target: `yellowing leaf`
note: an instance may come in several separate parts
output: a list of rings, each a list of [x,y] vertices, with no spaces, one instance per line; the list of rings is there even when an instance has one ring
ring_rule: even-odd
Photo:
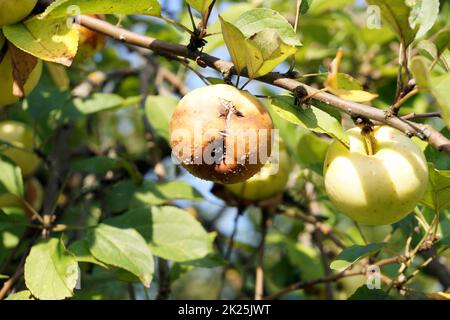
[[[16,46],[12,45],[10,47],[11,57],[13,76],[13,94],[22,99],[25,95],[25,90],[24,86],[33,71],[37,66],[38,62],[37,58],[19,49]]]
[[[144,14],[148,15],[159,16],[161,12],[161,7],[157,0],[145,0],[133,1],[131,5],[129,0],[100,1],[84,0],[58,0],[53,2],[39,18],[53,19],[58,18],[67,17],[80,14],[88,15],[97,14]]]
[[[260,50],[263,62],[260,64],[258,59],[255,63],[251,64],[253,68],[248,70],[250,78],[261,76],[273,70],[274,68],[296,52],[296,47],[285,43],[275,29],[267,29],[258,33],[251,38],[250,39],[251,43],[254,44],[254,50]],[[249,61],[247,65],[250,65]]]
[[[325,82],[325,86],[328,88],[337,89],[338,87],[338,79],[337,79],[339,68],[340,65],[343,57],[343,49],[341,48],[340,47],[336,56],[331,63],[329,67],[329,71],[327,80]]]
[[[246,58],[247,52],[245,52],[246,43],[245,38],[241,31],[232,24],[226,21],[220,16],[219,17],[221,24],[223,37],[237,72],[240,73],[246,66]]]
[[[70,66],[77,51],[78,45],[79,33],[76,28],[69,28],[66,24],[66,19],[42,20],[31,19],[23,23],[3,27],[3,32],[6,38],[16,46],[26,52],[43,60],[59,63],[68,66]]]
[[[52,63],[48,62],[50,63],[46,63],[47,70],[48,70],[53,81],[57,86],[59,88],[63,90],[67,89],[68,88],[70,84],[70,80],[66,71],[65,67],[58,64]]]
[[[263,76],[274,69],[278,65],[296,52],[297,46],[301,45],[292,26],[288,23],[286,19],[277,12],[269,9],[255,9],[244,13],[236,20],[235,24],[231,24],[220,17],[223,38],[239,74],[246,67],[249,78],[253,78]]]
[[[426,296],[431,299],[436,300],[450,300],[450,293],[440,292],[434,292],[430,293],[425,293]]]
[[[346,100],[363,103],[361,102],[368,102],[378,97],[378,95],[377,94],[373,94],[369,92],[361,90],[354,90],[334,89],[329,89],[330,92],[339,97]]]
[[[328,76],[324,83],[327,90],[343,99],[356,102],[368,102],[378,97],[378,95],[367,92],[363,90],[361,84],[355,79],[349,75],[341,73],[339,73],[339,69],[343,56],[343,51],[341,47],[336,56],[332,62],[329,67],[329,71]]]
[[[187,3],[192,7],[199,12],[199,13],[204,14],[205,12],[211,4],[212,2],[212,0],[186,0]]]

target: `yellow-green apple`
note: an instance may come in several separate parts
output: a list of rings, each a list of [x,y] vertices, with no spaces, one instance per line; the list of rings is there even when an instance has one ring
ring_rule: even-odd
[[[18,165],[21,169],[24,177],[30,176],[34,173],[41,163],[41,159],[34,153],[34,142],[37,140],[32,129],[22,123],[14,121],[4,121],[0,123],[0,154],[7,157]]]
[[[189,93],[182,98],[172,116],[170,123],[170,142],[174,159],[179,161],[184,168],[197,177],[225,184],[243,182],[258,172],[270,157],[273,131],[272,119],[258,99],[249,93],[238,89],[234,86],[223,84],[218,84],[199,88]]]
[[[372,143],[368,143],[366,138],[362,136],[360,128],[353,128],[348,131],[350,145],[349,149],[336,140],[331,145],[327,153],[324,165],[324,181],[327,194],[338,209],[357,222],[368,225],[382,225],[395,223],[403,218],[414,209],[423,196],[427,187],[428,177],[427,161],[419,147],[404,134],[398,130],[387,126],[374,127],[372,134]],[[367,147],[372,144],[372,148]]]
[[[288,181],[290,173],[292,169],[292,163],[284,145],[280,141],[279,148],[278,157],[275,157],[275,162],[270,160],[263,166],[259,172],[244,182],[235,184],[230,184],[224,185],[226,189],[239,198],[254,201],[258,201],[268,199],[283,191]],[[275,149],[273,149],[274,154]]]
[[[38,0],[0,0],[0,27],[7,25],[14,24],[20,21],[29,15],[35,6]]]
[[[0,56],[0,99],[0,106],[4,106],[18,102],[20,98],[13,95],[13,71],[12,67],[11,54],[10,50],[7,50],[3,57]],[[29,94],[35,87],[38,83],[42,73],[42,61],[38,60],[36,65],[24,85],[25,95]],[[7,45],[0,30],[0,50],[5,45]]]

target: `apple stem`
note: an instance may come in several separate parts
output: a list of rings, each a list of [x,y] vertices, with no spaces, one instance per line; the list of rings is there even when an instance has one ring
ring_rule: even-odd
[[[376,141],[375,137],[373,133],[373,129],[371,128],[370,127],[368,131],[365,127],[362,131],[362,137],[363,135],[365,145],[366,153],[371,156],[375,154],[376,152]]]

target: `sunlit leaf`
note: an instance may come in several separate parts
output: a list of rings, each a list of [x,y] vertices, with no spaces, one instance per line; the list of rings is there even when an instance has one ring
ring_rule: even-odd
[[[363,258],[371,255],[377,252],[382,249],[386,245],[383,243],[373,243],[365,246],[356,245],[346,248],[336,257],[330,265],[331,269],[340,271],[344,270],[358,261]]]
[[[185,211],[174,207],[164,206],[162,207],[143,207],[131,210],[125,214],[116,218],[104,222],[122,228],[133,228],[140,232],[142,236],[146,239],[154,255],[179,262],[199,259],[204,257],[211,251],[210,244],[208,235],[200,223]]]
[[[74,256],[66,250],[63,243],[60,239],[53,238],[39,243],[33,246],[26,260],[24,273],[25,275],[25,283],[27,287],[32,293],[36,297],[40,299],[63,299],[67,297],[71,297],[79,276],[78,270],[78,265]]]
[[[318,108],[311,106],[304,109],[294,104],[294,99],[289,96],[276,96],[271,98],[271,106],[276,113],[284,119],[297,125],[300,125],[310,130],[321,133],[326,133],[340,141],[345,145],[349,145],[348,137],[339,122],[332,116]]]
[[[9,295],[5,300],[35,300],[32,296],[31,292],[27,290],[23,290]]]
[[[205,12],[209,7],[213,1],[214,0],[186,0],[187,3],[192,7],[198,11],[199,13],[204,14]]]
[[[134,1],[131,6],[129,0],[104,0],[100,1],[84,0],[56,0],[39,17],[40,18],[52,19],[72,16],[80,14],[88,15],[99,14],[141,14],[157,16],[161,14],[161,7],[157,0],[144,0]]]
[[[417,26],[419,26],[416,37],[419,38],[426,34],[433,26],[438,18],[440,5],[439,0],[418,0],[414,1],[410,1],[413,3],[412,10],[410,17],[410,25],[414,28]]]
[[[153,277],[154,269],[153,257],[149,248],[140,234],[135,229],[124,229],[101,223],[86,235],[90,253],[97,259],[106,264],[122,268],[132,273],[138,277],[144,286],[149,287]]]
[[[407,5],[406,1],[400,0],[365,0],[370,5],[376,5],[380,8],[382,17],[382,23],[387,23],[392,30],[396,33],[406,47],[415,39],[418,30],[418,26],[413,29],[410,25],[410,17],[412,8]]]
[[[41,21],[36,19],[32,19],[21,23],[3,27],[3,32],[6,38],[16,46],[26,52],[43,60],[59,63],[66,66],[71,65],[78,48],[79,33],[77,29],[68,27],[65,19],[57,19]]]
[[[148,120],[151,124],[156,133],[167,141],[169,141],[169,124],[170,118],[175,109],[177,105],[179,100],[173,97],[169,96],[147,96],[145,107],[146,115]]]
[[[437,170],[433,164],[429,162],[429,180],[428,187],[424,196],[422,203],[434,210],[439,211],[446,208],[450,205],[450,170]]]

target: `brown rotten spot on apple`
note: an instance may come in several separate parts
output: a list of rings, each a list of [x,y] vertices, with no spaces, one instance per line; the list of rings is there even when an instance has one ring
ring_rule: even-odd
[[[241,182],[246,180],[258,172],[270,156],[273,131],[272,119],[258,99],[249,93],[229,85],[219,84],[209,86],[194,90],[181,99],[172,117],[170,124],[170,142],[173,154],[185,169],[199,178],[226,184]]]

